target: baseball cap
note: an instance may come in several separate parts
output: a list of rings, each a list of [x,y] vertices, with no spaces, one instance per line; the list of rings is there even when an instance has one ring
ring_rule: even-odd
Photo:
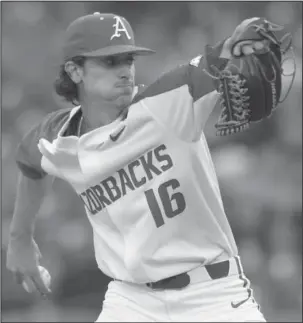
[[[76,56],[94,57],[101,56],[108,56],[126,53],[133,53],[139,55],[146,55],[154,53],[153,50],[143,47],[139,47],[135,45],[134,34],[132,27],[124,17],[110,13],[103,13],[95,12],[94,14],[86,15],[78,18],[69,25],[66,31],[63,49],[64,60],[68,60]]]

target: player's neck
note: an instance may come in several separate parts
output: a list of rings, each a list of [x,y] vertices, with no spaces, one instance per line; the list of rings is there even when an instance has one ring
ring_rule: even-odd
[[[98,102],[85,100],[81,100],[80,104],[83,115],[85,127],[85,132],[91,131],[95,129],[106,125],[112,122],[117,119],[121,112],[121,109],[117,107],[104,102],[98,100]]]

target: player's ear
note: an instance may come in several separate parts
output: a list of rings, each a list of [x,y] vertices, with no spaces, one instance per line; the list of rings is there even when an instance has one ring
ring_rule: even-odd
[[[66,72],[74,83],[78,84],[79,83],[82,81],[83,71],[82,67],[78,66],[75,62],[71,61],[67,61],[64,65],[65,70]]]

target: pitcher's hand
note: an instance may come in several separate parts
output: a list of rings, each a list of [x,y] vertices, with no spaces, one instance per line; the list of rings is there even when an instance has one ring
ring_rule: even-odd
[[[255,18],[246,19],[239,24],[235,29],[231,37],[228,38],[225,42],[220,57],[229,59],[233,56],[240,56],[241,54],[248,55],[254,53],[255,51],[259,51],[268,46],[268,42],[265,40],[247,40],[237,43],[239,39],[243,34],[246,29],[252,22],[261,19],[257,17],[253,17]],[[231,51],[234,44],[236,45],[233,49],[233,54]]]
[[[22,239],[16,238],[10,238],[7,250],[7,254],[6,265],[8,270],[12,272],[17,283],[22,285],[28,293],[37,292],[43,297],[46,298],[51,292],[50,288],[44,282],[42,276],[38,267],[39,265],[39,261],[41,258],[41,254],[39,249],[36,243],[33,238],[30,242],[26,242]]]

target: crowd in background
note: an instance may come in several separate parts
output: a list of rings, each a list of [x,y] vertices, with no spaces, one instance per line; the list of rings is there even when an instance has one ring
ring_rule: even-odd
[[[218,106],[211,115],[205,129],[218,177],[226,211],[237,241],[244,268],[254,287],[254,296],[261,305],[261,309],[269,321],[300,321],[302,305],[302,201],[302,3],[296,2],[144,2],[2,2],[2,129],[2,321],[94,321],[98,315],[109,278],[104,276],[97,268],[94,258],[91,229],[83,209],[82,203],[67,184],[56,180],[52,191],[43,203],[36,225],[36,239],[43,255],[42,264],[51,272],[53,294],[51,300],[45,301],[27,293],[13,281],[12,276],[5,268],[5,260],[9,224],[13,214],[18,169],[14,161],[15,150],[23,135],[49,112],[69,106],[53,92],[53,83],[57,76],[61,64],[60,47],[64,30],[71,21],[82,15],[95,12],[112,12],[125,16],[134,28],[137,44],[157,50],[151,57],[139,58],[136,63],[138,83],[148,83],[156,79],[158,75],[202,53],[205,44],[214,44],[231,34],[237,24],[248,17],[261,16],[275,23],[285,25],[287,30],[292,33],[294,53],[296,60],[296,74],[290,94],[269,119],[254,125],[245,132],[227,137],[216,137],[214,125],[221,111]],[[292,71],[295,67],[290,59],[284,65],[286,71]],[[283,77],[283,89],[290,84],[290,77]]]

